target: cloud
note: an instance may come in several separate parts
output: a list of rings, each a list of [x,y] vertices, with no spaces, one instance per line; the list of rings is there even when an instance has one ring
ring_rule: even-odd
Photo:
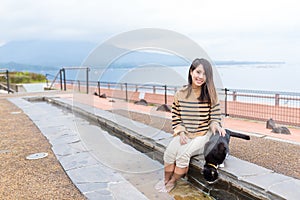
[[[243,46],[247,45],[253,46],[262,44],[267,45],[274,43],[280,44],[284,43],[287,48],[294,43],[299,44],[300,18],[298,11],[297,1],[291,0],[268,1],[254,0],[241,1],[235,0],[220,1],[196,0],[181,1],[171,0],[154,0],[150,1],[144,0],[112,0],[108,1],[102,0],[66,0],[62,1],[58,0],[25,0],[21,1],[13,0],[2,0],[0,10],[0,22],[1,26],[0,41],[5,42],[15,40],[44,39],[67,40],[87,40],[97,42],[101,42],[117,34],[135,29],[146,28],[163,28],[172,30],[188,36],[204,45],[209,49],[218,48],[211,52],[219,52],[230,48],[231,55],[228,51],[218,54],[219,57],[226,56],[232,56],[242,54],[238,50]],[[259,42],[265,40],[267,42]]]
[[[128,30],[147,27],[167,28],[190,33],[220,31],[237,31],[246,30],[251,31],[255,28],[256,31],[267,29],[285,28],[299,25],[299,18],[294,1],[289,0],[285,1],[276,1],[271,4],[267,1],[238,1],[234,0],[222,1],[205,1],[201,0],[181,1],[173,1],[167,0],[163,1],[155,0],[151,1],[141,0],[129,0],[125,1],[115,0],[108,1],[100,0],[75,1],[67,0],[62,1],[56,0],[46,0],[42,1],[30,0],[25,0],[21,2],[14,0],[4,0],[1,9],[1,24],[11,29],[5,31],[16,30],[22,31],[17,34],[27,36],[35,31],[45,33],[44,37],[59,36],[61,32],[64,38],[68,29],[70,36],[76,37],[85,36],[88,34],[92,35],[101,31],[106,32],[115,33]],[[80,32],[80,34],[74,35],[72,30]]]

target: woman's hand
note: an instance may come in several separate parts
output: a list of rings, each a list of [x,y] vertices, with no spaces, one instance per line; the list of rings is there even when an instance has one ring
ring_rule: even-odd
[[[187,136],[185,133],[186,132],[181,131],[183,132],[180,132],[179,136],[180,134],[180,144],[183,145],[187,143],[189,138]]]
[[[219,132],[220,136],[224,136],[223,137],[226,135],[226,132],[224,128],[220,127],[218,123],[212,123],[210,126],[212,133],[215,134],[217,132]]]

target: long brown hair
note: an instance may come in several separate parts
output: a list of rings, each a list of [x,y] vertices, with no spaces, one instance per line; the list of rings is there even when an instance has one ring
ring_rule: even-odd
[[[199,65],[202,65],[205,72],[206,78],[206,82],[201,86],[201,90],[200,95],[198,98],[199,101],[206,101],[210,103],[212,105],[214,105],[218,103],[218,99],[214,83],[213,76],[213,71],[211,63],[208,60],[201,58],[202,59],[196,58],[192,63],[189,69],[188,78],[188,92],[187,97],[191,94],[192,90],[192,81],[191,72],[195,70]]]

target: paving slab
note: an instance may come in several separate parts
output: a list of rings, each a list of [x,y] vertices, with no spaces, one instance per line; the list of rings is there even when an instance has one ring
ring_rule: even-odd
[[[54,153],[58,156],[66,156],[82,152],[89,151],[80,143],[76,143],[72,144],[56,144],[52,145],[52,149]]]
[[[73,169],[66,171],[69,176],[72,177],[72,180],[75,184],[80,183],[91,183],[108,182],[106,183],[113,182],[117,182],[124,181],[124,179],[116,172],[115,171],[100,164],[95,164],[95,165],[79,168]]]
[[[73,135],[77,135],[77,131],[76,130],[66,126],[62,124],[57,126],[51,127],[39,127],[39,128],[48,139],[54,139],[63,135],[69,135],[69,136]]]
[[[226,159],[224,163],[225,167],[221,169],[226,172],[228,173],[232,176],[233,176],[238,180],[243,180],[245,176],[246,177],[252,176],[256,176],[260,175],[273,173],[273,171],[248,162],[229,155],[227,159]]]
[[[254,186],[254,184],[262,189],[266,190],[267,191],[275,185],[280,184],[278,183],[285,182],[291,180],[291,177],[285,176],[284,175],[271,172],[271,173],[262,174],[254,176],[244,177],[243,180],[249,182],[247,183],[252,183]]]
[[[290,200],[295,199],[293,200],[299,199],[300,195],[299,189],[300,187],[300,180],[291,178],[289,180],[283,181],[279,181],[273,184],[272,186],[268,188],[268,193],[276,194],[277,195],[282,198]]]
[[[275,173],[266,173],[268,174],[263,174],[255,176],[246,177],[242,180],[254,186],[259,188],[267,193],[278,195],[278,197],[282,197],[286,199],[293,197],[293,192],[296,188],[295,187],[299,188],[299,182],[298,185],[292,181],[294,180],[290,177]],[[283,188],[287,190],[288,191],[280,191]],[[283,193],[291,193],[287,195]]]
[[[89,192],[94,191],[101,190],[99,191],[106,190],[107,190],[108,186],[108,182],[91,183],[87,182],[89,183],[78,183],[77,186],[82,193],[84,194]],[[107,195],[108,194],[104,195],[107,196]],[[109,194],[110,196],[110,193]]]
[[[75,133],[67,131],[63,131],[59,133],[62,135],[59,135],[55,134],[56,137],[52,137],[51,139],[51,143],[52,145],[65,144],[70,144],[80,142],[80,136],[79,138],[78,134],[73,134]]]
[[[129,196],[132,199],[146,200],[147,198],[139,193],[138,192],[134,192],[132,188],[132,185],[124,183],[110,183],[109,186],[110,191],[112,191],[112,196],[113,194],[114,199],[123,200],[127,200]]]
[[[93,158],[89,152],[80,152],[78,153],[72,154],[67,156],[63,156],[58,158],[61,164],[66,171],[78,168],[83,168],[83,167],[95,165],[99,163],[95,158]]]
[[[107,192],[108,194],[107,190],[103,189],[105,190],[103,190],[88,192],[84,193],[85,196],[90,200],[100,200],[98,199],[105,200],[115,200],[115,199],[110,192],[108,195]]]

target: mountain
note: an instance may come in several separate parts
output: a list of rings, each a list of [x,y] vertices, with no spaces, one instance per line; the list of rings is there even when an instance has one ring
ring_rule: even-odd
[[[171,66],[186,66],[191,65],[187,61],[177,56],[154,51],[131,51],[109,44],[101,45],[102,49],[97,51],[98,44],[84,41],[56,41],[32,40],[30,41],[16,41],[10,42],[0,47],[0,68],[7,68],[11,71],[24,71],[24,70],[36,72],[41,71],[57,70],[65,66],[79,66],[82,64],[89,66],[101,66],[101,63],[109,64],[115,67],[123,68],[132,67],[140,65],[146,65],[153,64]],[[215,61],[215,64],[220,65],[234,65],[257,64],[278,64],[278,62],[274,62],[240,61]],[[112,63],[105,61],[113,61]],[[119,57],[115,58],[117,54]],[[88,57],[88,60],[84,60]]]
[[[0,63],[0,70],[1,68],[3,72],[4,69],[6,69],[10,71],[21,71],[38,72],[57,71],[58,71],[59,67],[46,66],[38,65],[34,65],[24,64],[12,62],[7,62],[9,63]]]
[[[190,64],[185,60],[175,55],[162,53],[151,51],[152,52],[146,51],[135,51],[127,52],[124,50],[126,53],[116,59],[110,64],[114,66],[114,67],[123,68],[128,68],[136,66],[150,65],[165,66],[185,66]]]
[[[11,70],[22,70],[20,71],[28,70],[32,71],[34,69],[41,68],[45,69],[52,68],[58,69],[64,66],[80,66],[90,54],[98,45],[95,43],[80,41],[39,41],[33,40],[31,41],[16,41],[10,42],[0,47],[0,68],[8,68]],[[100,53],[103,56],[99,56],[99,52],[94,52],[94,60],[89,57],[89,61],[95,61],[95,62],[88,63],[90,67],[102,62],[98,59],[109,57],[112,55],[117,55],[123,53],[125,54],[116,59],[112,57],[114,67],[129,67],[152,63],[158,63],[164,65],[184,65],[187,63],[182,59],[173,55],[154,52],[147,52],[141,51],[135,52],[131,52],[126,49],[106,44]]]
[[[266,64],[283,64],[286,62],[280,61],[273,61],[275,62],[267,61],[268,62],[262,61],[238,61],[230,60],[228,61],[215,61],[215,64],[218,65],[245,65]]]

